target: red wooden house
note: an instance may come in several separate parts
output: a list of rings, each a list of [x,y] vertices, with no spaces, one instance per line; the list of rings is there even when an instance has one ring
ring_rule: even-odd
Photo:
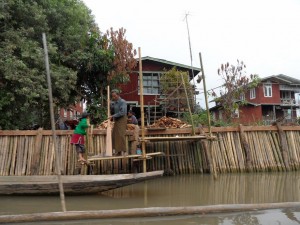
[[[300,80],[281,74],[279,75],[275,75],[263,78],[257,87],[249,90],[240,100],[246,100],[246,104],[239,107],[234,116],[234,121],[243,124],[247,124],[262,123],[266,125],[272,124],[274,122],[295,123],[300,116],[299,103],[300,105]],[[217,105],[210,109],[214,120],[222,120],[222,105]]]
[[[161,115],[168,112],[162,112],[161,109],[159,100],[161,96],[160,87],[160,78],[161,74],[175,67],[176,69],[181,71],[188,72],[191,81],[193,77],[195,77],[200,72],[199,68],[189,66],[161,59],[146,56],[141,59],[142,63],[143,83],[143,93],[145,112],[147,112],[146,117],[148,116],[147,123],[152,122],[155,117],[163,116]],[[120,87],[121,91],[121,97],[127,101],[128,107],[133,110],[138,118],[140,118],[140,109],[141,105],[140,103],[139,70],[139,60],[137,64],[133,70],[130,75],[130,82]],[[153,115],[154,111],[157,114]]]
[[[78,124],[78,120],[83,112],[84,108],[84,104],[83,101],[79,101],[72,105],[67,108],[60,108],[58,109],[58,113],[59,117],[57,121],[57,126],[58,124],[59,129],[74,129],[77,124]]]

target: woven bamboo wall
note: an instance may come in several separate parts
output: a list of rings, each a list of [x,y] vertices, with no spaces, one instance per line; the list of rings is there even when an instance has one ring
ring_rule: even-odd
[[[205,173],[215,171],[219,173],[252,171],[256,172],[261,171],[281,171],[298,170],[300,167],[300,126],[248,126],[217,128],[212,128],[212,134],[217,138],[211,141],[207,140],[171,141],[149,142],[145,145],[147,153],[154,152],[163,152],[165,156],[156,156],[151,159],[147,160],[147,170],[172,170],[175,174],[196,173]],[[35,131],[0,131],[0,176],[9,175],[46,175],[55,174],[55,152],[52,143],[52,131],[42,130]],[[76,152],[73,145],[69,144],[73,131],[57,131],[57,139],[62,167],[62,174],[108,174],[142,172],[142,161],[135,162],[131,159],[121,159],[97,161],[94,165],[88,166],[77,165]],[[93,130],[87,139],[87,151],[88,155],[100,155],[105,147],[105,130]],[[191,129],[168,129],[164,131],[146,131],[146,136],[159,136],[164,137],[173,136],[187,136],[191,135]],[[128,131],[127,136],[129,146],[132,133]],[[202,130],[196,128],[196,133],[199,134]],[[201,132],[207,132],[206,128]]]

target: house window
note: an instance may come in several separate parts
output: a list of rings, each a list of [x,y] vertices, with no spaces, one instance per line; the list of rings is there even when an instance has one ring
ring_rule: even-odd
[[[158,73],[143,73],[143,94],[151,95],[155,95],[159,94],[159,82],[160,74]]]
[[[239,109],[237,109],[239,108],[235,109],[233,113],[232,112],[232,117],[235,118],[239,118]]]
[[[240,99],[241,101],[245,101],[245,94],[243,93],[240,94]]]
[[[283,99],[291,99],[291,91],[281,91],[280,94],[280,98]]]
[[[285,120],[286,119],[291,119],[292,117],[292,113],[291,109],[288,109],[284,111]]]
[[[223,111],[221,110],[219,110],[219,120],[222,120],[223,118]]]
[[[212,114],[212,119],[215,120],[216,120],[216,112],[213,111]]]
[[[264,84],[264,97],[272,97],[272,84]]]
[[[64,118],[67,118],[67,111],[68,110],[64,109]]]
[[[253,89],[250,89],[250,99],[255,99],[256,97],[256,93],[255,88],[251,88]]]

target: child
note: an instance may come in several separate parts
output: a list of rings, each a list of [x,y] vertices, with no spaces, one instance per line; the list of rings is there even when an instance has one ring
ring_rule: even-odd
[[[86,135],[86,129],[88,128],[89,124],[89,114],[86,112],[84,112],[81,117],[80,120],[79,124],[76,127],[72,136],[71,140],[71,144],[75,144],[77,153],[78,155],[78,162],[82,163],[80,164],[84,164],[87,162],[83,155],[85,151],[84,140],[84,135]]]

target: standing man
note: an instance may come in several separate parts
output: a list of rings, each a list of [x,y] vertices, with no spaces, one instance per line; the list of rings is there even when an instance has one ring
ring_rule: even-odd
[[[121,98],[118,90],[115,89],[111,91],[111,96],[112,100],[111,105],[111,110],[112,114],[109,119],[113,120],[114,121],[114,125],[112,133],[112,147],[115,151],[115,155],[125,155],[126,153],[126,142],[125,135],[127,123],[127,104],[125,100]]]

